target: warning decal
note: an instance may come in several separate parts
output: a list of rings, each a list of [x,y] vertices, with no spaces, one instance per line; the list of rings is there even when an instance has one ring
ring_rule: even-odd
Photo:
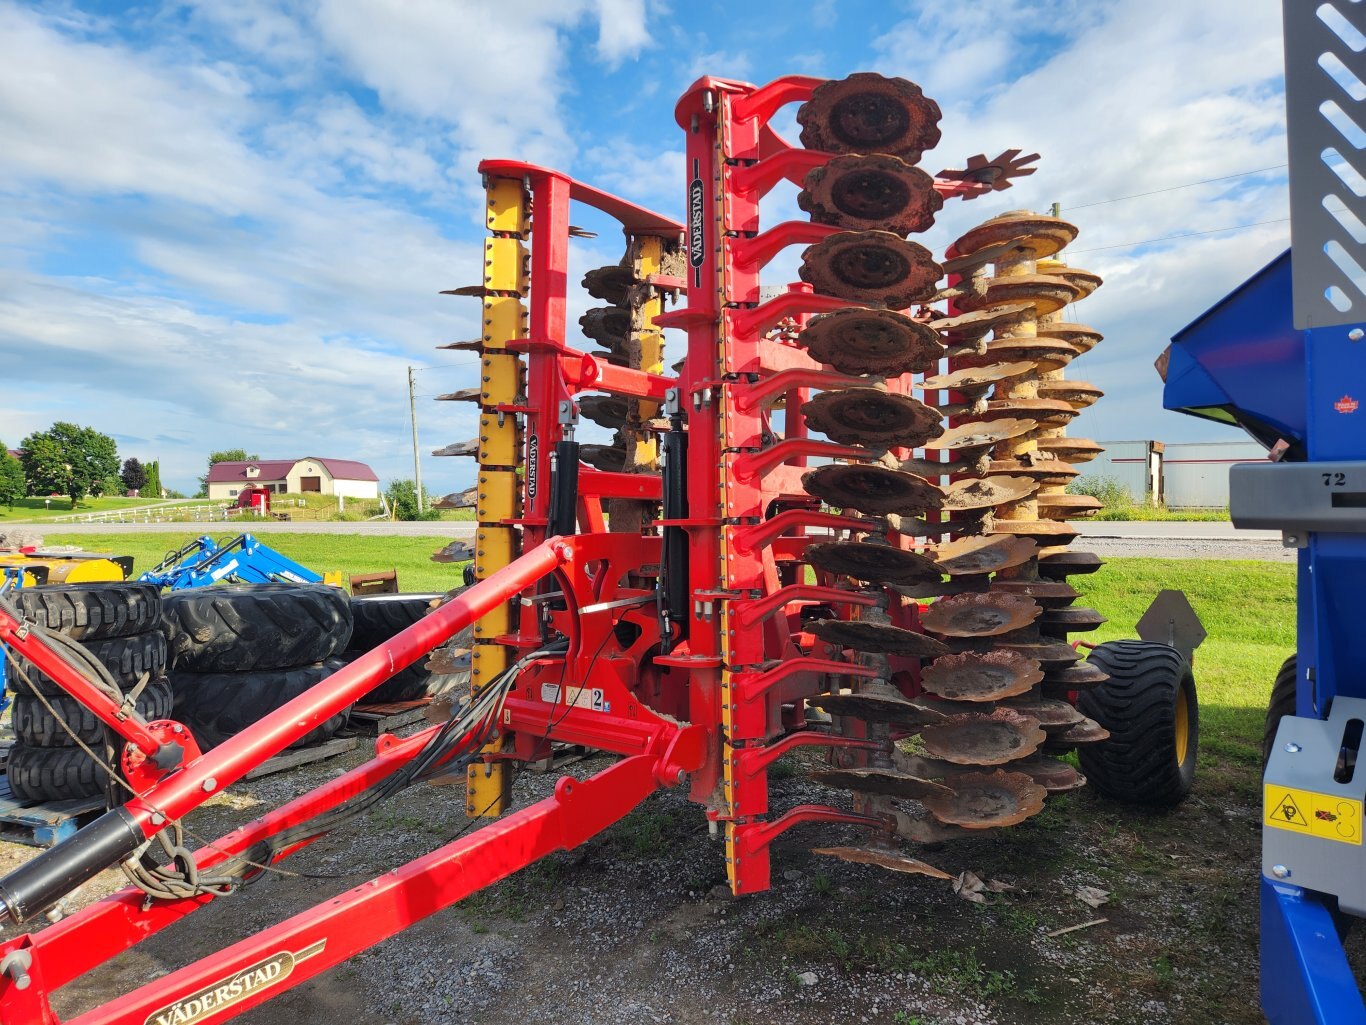
[[[1264,788],[1264,825],[1338,842],[1362,846],[1362,801],[1267,784]]]

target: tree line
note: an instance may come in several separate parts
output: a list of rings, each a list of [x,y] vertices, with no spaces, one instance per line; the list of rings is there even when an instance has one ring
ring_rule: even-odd
[[[14,459],[6,445],[0,442],[0,502],[8,506],[25,497],[59,494],[69,497],[73,509],[83,498],[123,494],[132,490],[153,498],[163,497],[158,461],[142,462],[133,456],[120,462],[115,439],[94,429],[67,422],[56,422],[46,431],[36,431],[24,438],[18,448],[19,457]]]

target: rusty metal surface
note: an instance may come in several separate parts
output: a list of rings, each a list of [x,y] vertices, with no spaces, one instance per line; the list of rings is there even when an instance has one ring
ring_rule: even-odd
[[[1110,738],[1110,733],[1096,721],[1089,718],[1083,718],[1083,720],[1066,731],[1058,734],[1050,739],[1060,745],[1073,745],[1087,743],[1096,743]]]
[[[808,493],[839,509],[850,508],[872,514],[891,513],[914,515],[936,510],[942,506],[944,495],[940,489],[923,478],[901,471],[873,465],[830,464],[804,474],[801,483]]]
[[[592,308],[579,318],[579,324],[584,335],[609,349],[615,349],[624,345],[630,333],[631,323],[630,309],[612,306]]]
[[[834,715],[845,716],[872,722],[893,724],[914,731],[931,724],[942,723],[945,718],[943,714],[901,697],[879,694],[838,694],[830,693],[818,695],[807,700],[810,704]]]
[[[941,112],[937,103],[925,96],[919,86],[903,78],[889,78],[873,73],[856,73],[841,80],[827,81],[816,87],[811,96],[797,111],[797,121],[801,125],[800,142],[805,148],[835,153],[881,153],[895,155],[910,163],[918,163],[924,151],[937,145],[941,135],[939,127]]]
[[[1066,379],[1041,382],[1036,390],[1040,398],[1054,399],[1067,402],[1076,409],[1084,409],[1093,404],[1105,394],[1097,385],[1088,382]]]
[[[1002,535],[989,535],[984,537],[962,538],[937,546],[931,554],[939,569],[952,576],[990,573],[1024,564],[1037,554],[1038,547],[1031,540]]]
[[[1044,427],[1063,427],[1078,415],[1078,411],[1066,402],[1044,399],[1022,399],[1006,398],[989,400],[985,411],[980,415],[980,419],[987,422],[997,419],[1008,419],[1014,417],[1026,417]]]
[[[1023,360],[1003,363],[997,362],[987,366],[967,367],[947,373],[927,377],[915,385],[920,390],[954,390],[966,392],[982,391],[1000,381],[1026,375],[1035,370],[1032,362]]]
[[[580,449],[580,460],[597,469],[612,472],[620,472],[625,469],[627,454],[625,447],[588,444],[583,444]]]
[[[1030,538],[1043,547],[1067,545],[1078,536],[1078,531],[1064,522],[1048,520],[1015,520],[997,519],[992,526],[992,532]]]
[[[1038,662],[1046,675],[1075,664],[1081,658],[1080,653],[1070,645],[1063,641],[1042,638],[1034,640],[1000,640],[996,642],[1000,648],[1015,651]]]
[[[1046,698],[1016,698],[1005,702],[1000,706],[1037,720],[1045,732],[1066,730],[1083,721],[1085,717],[1066,701]]]
[[[633,271],[630,267],[619,265],[611,265],[593,269],[587,272],[582,280],[582,286],[592,297],[616,306],[625,305],[628,290],[636,281]]]
[[[999,771],[991,773],[965,774],[954,781],[955,795],[945,798],[927,798],[923,803],[940,822],[977,830],[1017,824],[1042,810],[1047,792],[1026,773]]]
[[[1087,632],[1098,628],[1109,620],[1096,610],[1083,607],[1068,607],[1045,611],[1039,622],[1040,628],[1052,633],[1077,632]]]
[[[1043,755],[1037,755],[1012,764],[1011,770],[1027,775],[1050,794],[1065,793],[1080,789],[1086,785],[1086,777],[1075,768],[1066,762]]]
[[[1014,594],[1033,599],[1044,609],[1063,607],[1079,597],[1079,593],[1065,581],[1035,580],[1021,577],[1005,579],[998,577],[992,581],[991,588],[995,592]],[[997,538],[1004,538],[1037,546],[1031,539],[1017,538],[1010,535],[993,535]]]
[[[966,478],[952,482],[945,489],[946,496],[942,509],[947,512],[954,512],[991,509],[1024,499],[1034,494],[1038,487],[1037,483],[1025,477],[999,476],[989,476],[982,478]]]
[[[928,249],[888,231],[837,232],[803,251],[799,274],[817,293],[894,309],[903,309],[931,296],[943,272]]]
[[[1010,651],[992,651],[983,653],[971,652],[942,656],[921,671],[921,684],[926,692],[949,700],[975,702],[995,701],[1026,693],[1043,679],[1043,673],[1036,662]]]
[[[1084,324],[1069,322],[1055,322],[1048,325],[1047,329],[1050,336],[1063,340],[1077,348],[1080,353],[1085,353],[1091,349],[1103,339],[1103,335],[1094,328]]]
[[[629,411],[628,400],[622,397],[605,395],[586,395],[577,399],[580,415],[603,427],[616,428],[624,426],[627,422]]]
[[[863,793],[906,799],[918,799],[928,796],[952,794],[951,788],[943,784],[892,769],[876,768],[849,768],[824,770],[813,772],[810,777],[814,782],[831,787]]]
[[[943,347],[936,332],[930,327],[893,310],[847,309],[812,318],[798,337],[798,343],[804,346],[813,358],[847,374],[878,374],[890,376],[923,371],[943,356]]]
[[[1018,302],[973,311],[930,321],[929,326],[955,342],[982,337],[996,328],[1019,321],[1022,315],[1031,310],[1030,303]]]
[[[880,388],[851,388],[843,390],[822,392],[801,406],[801,410],[809,429],[821,432],[840,444],[914,448],[941,432],[939,411],[910,396],[892,393]]]
[[[811,566],[823,571],[864,581],[894,584],[909,584],[940,580],[944,572],[941,565],[928,556],[894,547],[885,543],[853,542],[814,542],[805,548],[803,557]]]
[[[1041,484],[1065,485],[1080,475],[1080,471],[1071,465],[1058,459],[1032,452],[1022,454],[1019,458],[999,459],[990,460],[981,472],[988,474],[999,474],[1027,476]]]
[[[990,219],[964,233],[950,246],[956,255],[966,255],[1024,236],[1027,240],[1024,244],[1035,259],[1053,255],[1076,239],[1079,230],[1076,226],[1064,220],[1024,211],[1013,211]]]
[[[1047,735],[1037,720],[1008,709],[999,708],[989,713],[976,712],[950,716],[946,722],[926,726],[921,732],[921,743],[929,756],[958,764],[973,765],[1000,765],[1034,753],[1047,739]]]
[[[1026,302],[1033,306],[1039,316],[1059,311],[1078,297],[1078,289],[1063,278],[1039,274],[1027,274],[992,278],[987,281],[983,295],[965,295],[959,302],[960,307],[966,311],[1012,302]]]
[[[894,849],[869,847],[827,847],[811,849],[813,854],[832,857],[849,862],[872,865],[893,871],[908,874],[923,875],[947,881],[952,880],[954,876],[922,861],[910,857]]]
[[[1094,553],[1081,551],[1053,553],[1040,558],[1039,571],[1041,576],[1055,578],[1095,572],[1102,566],[1102,560]]]
[[[904,236],[929,230],[943,204],[943,198],[935,188],[932,176],[900,158],[885,154],[852,154],[837,157],[807,173],[798,197],[798,206],[810,215],[813,222],[851,229],[876,229]]]
[[[1090,461],[1103,452],[1104,448],[1092,439],[1068,437],[1038,438],[1038,447],[1040,451],[1071,463],[1082,463]]]
[[[1103,670],[1088,661],[1082,661],[1066,668],[1049,672],[1045,676],[1045,683],[1061,687],[1085,688],[1104,682],[1110,678]]]
[[[991,637],[1023,628],[1039,616],[1042,610],[1033,600],[1018,596],[998,593],[954,595],[938,600],[921,614],[921,623],[927,630],[944,636],[959,637]]]
[[[1092,294],[1104,281],[1099,274],[1078,268],[1064,266],[1059,268],[1050,269],[1050,273],[1063,278],[1079,289],[1079,300]]]
[[[975,421],[950,428],[937,437],[926,442],[923,448],[939,451],[956,451],[986,448],[1006,440],[1018,437],[1037,429],[1037,421],[1015,418],[1004,418],[991,422]]]
[[[962,169],[943,169],[936,176],[943,179],[968,181],[991,185],[991,191],[1001,191],[1012,187],[1014,179],[1032,175],[1036,169],[1033,165],[1041,156],[1037,153],[1023,155],[1021,150],[1017,148],[1006,150],[994,157],[989,158],[984,154],[976,154],[969,158]]]
[[[985,366],[1004,361],[1023,361],[1031,363],[1036,369],[1045,372],[1055,371],[1063,368],[1077,356],[1076,347],[1062,340],[1044,336],[1006,336],[993,339],[987,344],[985,352],[979,355],[964,357],[964,365],[976,364]]]
[[[925,634],[882,623],[842,620],[820,620],[807,625],[806,630],[821,641],[864,652],[901,655],[907,657],[930,658],[949,653],[948,647],[936,639]]]

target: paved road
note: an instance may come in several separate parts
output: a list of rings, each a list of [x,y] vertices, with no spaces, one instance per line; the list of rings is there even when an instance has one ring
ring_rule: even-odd
[[[1235,559],[1293,563],[1295,551],[1282,548],[1278,532],[1261,530],[1237,530],[1228,522],[1096,522],[1078,521],[1078,546],[1106,557],[1137,557]],[[436,521],[402,522],[401,521],[256,523],[248,526],[252,533],[305,533],[358,535],[472,537],[475,526],[472,522]],[[32,525],[51,535],[62,534],[173,532],[221,534],[232,528],[230,524],[92,524]]]

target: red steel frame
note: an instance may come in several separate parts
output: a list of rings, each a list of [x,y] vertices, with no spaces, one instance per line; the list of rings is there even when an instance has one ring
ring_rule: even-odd
[[[583,202],[618,218],[628,235],[680,236],[684,226],[549,170],[514,161],[484,161],[483,175],[521,181],[531,207],[529,334],[504,344],[526,355],[526,406],[509,410],[539,442],[525,478],[549,483],[562,403],[586,389],[657,401],[677,387],[688,421],[688,516],[670,523],[688,531],[690,616],[669,655],[659,655],[654,589],[640,583],[659,576],[660,537],[603,532],[602,501],[613,497],[659,501],[660,477],[578,468],[579,535],[549,538],[550,487],[524,494],[518,526],[524,555],[247,730],[151,784],[125,807],[137,828],[150,837],[392,675],[506,602],[545,597],[556,581],[563,608],[550,613],[551,626],[570,640],[566,652],[540,656],[523,668],[499,715],[506,746],[488,758],[536,759],[553,740],[583,744],[623,757],[588,780],[560,779],[553,797],[507,816],[412,862],[72,1020],[72,1025],[155,1022],[159,1011],[198,1000],[196,1022],[221,1022],[552,852],[579,844],[620,818],[656,789],[689,782],[691,797],[725,828],[728,877],[736,894],[768,887],[770,842],[793,824],[826,820],[886,829],[884,820],[832,807],[802,805],[770,818],[766,767],[794,746],[842,747],[855,759],[870,741],[803,730],[802,699],[818,692],[823,678],[870,676],[868,667],[804,652],[795,643],[801,605],[815,601],[854,609],[872,599],[802,577],[807,530],[866,530],[864,519],[821,513],[799,485],[809,456],[856,457],[861,451],[807,439],[799,416],[789,414],[785,439],[768,441],[767,408],[782,400],[794,411],[813,388],[849,385],[771,331],[782,320],[850,305],[799,287],[759,305],[759,270],[785,246],[815,242],[834,229],[794,221],[759,232],[758,200],[782,179],[797,181],[831,156],[788,147],[767,124],[779,106],[807,99],[820,79],[793,76],[763,86],[703,77],[680,100],[675,114],[685,132],[692,236],[687,280],[655,283],[687,298],[687,306],[655,319],[656,325],[687,330],[687,359],[680,380],[610,365],[569,346],[566,326],[570,202]],[[48,994],[214,899],[149,900],[128,888],[42,930],[0,946],[0,1024],[55,1024]],[[374,760],[201,848],[195,859],[202,870],[335,806],[397,770],[420,750],[435,728],[404,740],[381,736]],[[529,653],[542,646],[538,618],[525,615],[499,643]],[[941,180],[940,193],[971,197],[990,186]],[[100,709],[93,686],[50,673]],[[120,732],[147,753],[153,740],[135,723]],[[602,696],[591,708],[577,699],[590,686]],[[914,604],[897,611],[901,623],[915,624]],[[634,641],[617,634],[621,622],[639,627]],[[909,377],[887,384],[908,389]]]

